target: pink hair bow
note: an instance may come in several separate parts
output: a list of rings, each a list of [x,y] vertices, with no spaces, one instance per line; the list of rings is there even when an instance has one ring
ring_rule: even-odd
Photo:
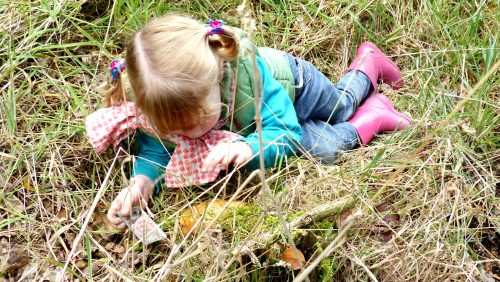
[[[210,28],[210,29],[207,33],[207,35],[222,34],[224,34],[224,30],[222,26],[224,25],[224,21],[220,20],[216,20],[210,19],[209,18],[207,26],[211,27]]]
[[[115,81],[126,68],[126,64],[124,60],[125,59],[113,59],[109,66],[113,81],[114,79]]]

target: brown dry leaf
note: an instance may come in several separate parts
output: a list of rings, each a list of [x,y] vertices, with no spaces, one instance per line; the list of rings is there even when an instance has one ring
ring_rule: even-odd
[[[297,248],[298,258],[296,257],[292,247],[290,246],[277,258],[280,260],[282,260],[290,264],[293,270],[297,270],[301,268],[301,263],[303,267],[304,266],[306,262],[305,258],[302,252],[298,249]]]
[[[104,248],[108,251],[110,251],[111,252],[114,248],[116,244],[113,242],[108,242],[105,246]]]
[[[338,229],[342,228],[345,224],[346,219],[352,214],[352,210],[344,210],[340,215],[337,221],[337,227]]]
[[[390,241],[396,233],[392,230],[399,228],[400,219],[400,215],[398,214],[389,214],[385,216],[381,219],[385,222],[383,223],[379,223],[374,225],[371,230],[371,234],[376,236],[380,238],[382,242],[386,243]]]
[[[393,229],[397,228],[399,225],[400,219],[400,215],[398,214],[389,214],[385,216],[384,215],[383,220]]]
[[[385,203],[380,204],[376,206],[375,205],[375,210],[378,212],[384,212],[388,210],[389,210],[389,209],[392,204],[393,203],[387,202],[383,202]]]
[[[213,217],[217,215],[228,202],[229,201],[223,200],[216,200],[209,207],[210,201],[197,204],[191,207],[186,208],[181,215],[179,222],[183,233],[185,237],[193,227],[196,222],[198,218],[203,216],[204,221],[207,222],[213,219]],[[241,207],[245,205],[242,201],[232,201],[228,206],[225,212],[238,207],[239,206]]]
[[[68,219],[67,214],[67,213],[66,209],[63,208],[62,207],[56,215],[56,216],[58,219],[57,218],[57,222],[62,223],[63,223]]]
[[[384,243],[388,243],[392,238],[394,234],[395,233],[391,230],[384,232],[381,233],[382,242]]]

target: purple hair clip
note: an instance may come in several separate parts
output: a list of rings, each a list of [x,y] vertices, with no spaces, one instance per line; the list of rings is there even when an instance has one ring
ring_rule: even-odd
[[[112,78],[112,80],[116,80],[120,75],[120,73],[124,71],[126,68],[126,64],[124,60],[125,59],[113,59],[109,66],[111,72]]]
[[[224,33],[224,30],[222,26],[224,25],[224,21],[220,20],[216,20],[210,19],[209,18],[207,26],[211,28],[210,29],[207,33],[207,35],[222,34]]]

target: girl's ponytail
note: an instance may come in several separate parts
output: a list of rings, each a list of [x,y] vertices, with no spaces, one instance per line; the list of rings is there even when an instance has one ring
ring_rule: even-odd
[[[127,96],[124,90],[124,86],[123,85],[121,76],[126,67],[125,63],[123,59],[115,59],[110,63],[111,80],[106,83],[102,88],[105,95],[105,106],[110,107],[123,101],[127,101]]]
[[[206,36],[208,40],[209,45],[216,54],[220,57],[225,60],[232,60],[237,57],[239,48],[237,39],[235,34],[230,27],[223,27],[224,23],[220,20],[209,20],[208,27],[209,25],[209,29]]]

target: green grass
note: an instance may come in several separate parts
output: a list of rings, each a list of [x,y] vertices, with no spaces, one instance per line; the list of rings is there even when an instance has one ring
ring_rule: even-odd
[[[321,204],[346,196],[353,196],[362,215],[348,233],[344,242],[309,276],[312,281],[327,277],[351,281],[375,278],[385,281],[414,280],[482,280],[489,276],[499,278],[498,257],[485,241],[499,226],[498,216],[500,85],[497,70],[482,81],[498,61],[499,1],[303,1],[252,1],[257,28],[255,41],[259,44],[283,50],[310,61],[334,81],[338,80],[354,56],[357,45],[366,40],[372,40],[401,67],[405,83],[399,91],[382,88],[398,109],[411,115],[414,121],[412,128],[393,135],[382,135],[367,146],[342,154],[337,165],[321,166],[307,159],[289,160],[290,165],[268,173],[270,188],[285,217],[307,211]],[[27,280],[54,279],[65,262],[90,207],[107,173],[111,173],[110,184],[98,202],[98,209],[66,271],[67,277],[82,277],[98,281],[128,277],[138,280],[164,277],[203,281],[208,278],[231,281],[239,277],[246,281],[291,280],[299,273],[272,264],[270,245],[255,250],[261,265],[252,263],[249,255],[235,256],[233,251],[261,235],[262,229],[218,233],[214,230],[183,241],[177,217],[183,208],[199,201],[230,197],[249,175],[242,173],[204,193],[201,189],[166,190],[154,200],[152,210],[164,225],[169,238],[151,247],[135,248],[133,235],[104,232],[104,224],[100,218],[117,192],[125,185],[119,167],[110,167],[114,156],[111,152],[100,156],[92,150],[85,137],[84,117],[101,106],[103,98],[97,89],[107,78],[107,66],[112,58],[123,55],[126,40],[151,17],[170,12],[190,14],[199,19],[220,18],[235,26],[241,25],[236,1],[109,1],[99,0],[79,1],[16,0],[0,2],[0,173],[0,185],[4,186],[0,195],[0,274],[15,281],[23,275]],[[337,235],[337,214],[303,230],[305,235],[294,238],[309,262],[313,261]],[[401,217],[392,240],[384,244],[378,236],[385,215],[396,213]],[[260,182],[254,179],[240,194],[240,200],[261,204]],[[20,268],[4,262],[28,253],[31,259]],[[286,233],[279,227],[274,231],[281,244],[290,243]],[[375,206],[391,202],[389,210],[377,212]],[[125,253],[108,246],[111,241],[125,248]]]

